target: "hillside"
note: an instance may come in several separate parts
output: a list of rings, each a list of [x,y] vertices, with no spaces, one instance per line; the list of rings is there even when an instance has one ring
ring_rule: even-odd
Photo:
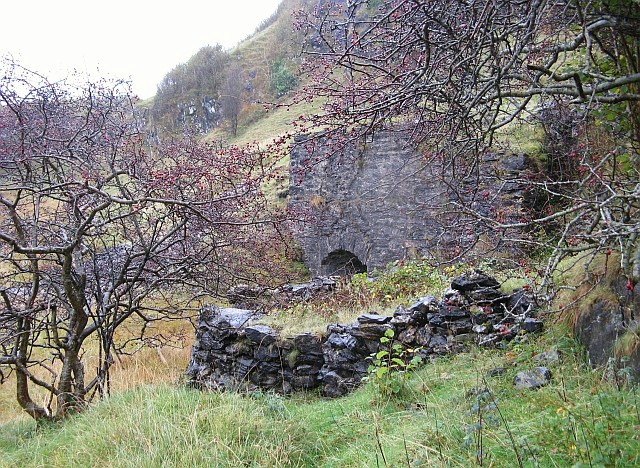
[[[224,51],[218,46],[204,47],[185,62],[169,71],[159,86],[158,92],[152,101],[142,104],[150,109],[151,124],[157,134],[180,132],[186,129],[201,135],[210,134],[206,137],[211,140],[237,141],[256,137],[248,136],[267,114],[265,107],[280,100],[298,86],[296,71],[301,50],[299,33],[295,32],[292,24],[295,11],[303,7],[306,2],[302,0],[283,0],[274,14],[263,21],[254,34],[230,51]]]
[[[494,43],[458,33],[469,29],[450,9],[451,2],[434,2],[438,19],[420,2],[407,1],[402,14],[383,16],[385,1],[353,0],[355,27],[341,29],[344,17],[327,7],[344,1],[283,0],[277,11],[233,51],[208,45],[167,73],[154,99],[140,103],[151,136],[133,156],[144,155],[149,144],[174,143],[176,173],[162,181],[166,188],[195,194],[197,202],[171,205],[166,219],[181,213],[239,226],[257,224],[256,235],[217,237],[218,223],[193,237],[212,244],[206,254],[187,246],[168,255],[173,262],[214,257],[220,261],[196,270],[187,265],[167,275],[169,286],[150,298],[151,310],[175,309],[190,286],[210,272],[218,296],[197,293],[185,312],[154,323],[142,314],[113,327],[111,338],[124,343],[112,356],[104,357],[99,336],[81,347],[86,370],[106,365],[108,397],[80,400],[64,421],[31,421],[16,403],[16,370],[0,375],[0,466],[535,466],[640,466],[640,412],[636,390],[640,372],[640,183],[639,73],[628,58],[637,58],[640,39],[625,23],[619,32],[631,44],[622,60],[608,49],[617,38],[612,27],[602,41],[588,41],[553,70],[541,70],[534,55],[509,62],[544,76],[527,89],[524,71],[511,70],[508,99],[489,91],[501,57]],[[247,392],[198,391],[184,383],[196,334],[198,312],[203,302],[243,308],[224,293],[231,283],[258,293],[254,306],[265,313],[257,327],[273,328],[285,342],[296,332],[329,339],[328,325],[352,323],[360,314],[402,315],[416,299],[444,291],[458,273],[477,268],[497,278],[496,296],[456,303],[444,292],[436,307],[464,315],[465,329],[430,311],[431,318],[414,325],[443,343],[442,352],[392,334],[379,336],[358,364],[364,384],[344,397],[327,399],[317,390],[282,395],[256,386]],[[301,240],[288,236],[291,224],[263,221],[280,234],[261,243],[262,215],[272,208],[285,214],[296,193],[285,189],[289,179],[289,146],[296,134],[290,123],[302,117],[329,136],[304,132],[306,169],[318,167],[331,182],[340,180],[341,171],[351,171],[343,186],[317,178],[300,199],[311,209],[300,210],[312,230],[319,214],[348,211],[342,187],[352,191],[357,213],[377,214],[372,204],[397,196],[399,203],[371,226],[389,225],[384,233],[355,229],[348,239],[364,253],[346,245],[345,224],[331,221],[312,242],[328,247],[315,262],[323,266],[336,253],[365,259],[372,236],[388,251],[393,235],[406,252],[385,267],[366,261],[353,276],[335,281],[335,290],[299,300],[277,295],[302,285],[286,285],[260,262],[275,257],[289,280],[303,269]],[[215,328],[206,338],[211,349],[194,347],[209,360],[216,346],[222,359],[245,359],[245,383],[254,369],[265,364],[278,375],[302,353],[292,344],[286,357],[273,342],[252,349],[242,336],[231,345],[217,336],[230,328]],[[300,58],[301,31],[290,28],[293,10],[311,5],[325,12],[326,43],[335,47],[321,77],[308,73],[314,66]],[[374,171],[369,187],[361,184],[365,150],[381,138],[396,142],[400,133],[412,135],[379,158],[398,158],[387,179]],[[234,221],[244,205],[242,200],[224,210],[199,211],[200,195],[223,198],[240,192],[261,195],[253,215]],[[516,388],[517,374],[544,366],[550,380],[534,389]],[[416,190],[417,204],[411,205],[395,186],[437,182],[437,198]],[[489,34],[490,40],[518,40],[524,23],[492,10],[515,34]],[[604,62],[600,71],[572,72],[593,43],[602,46],[586,62]],[[448,48],[432,67],[428,25]],[[36,333],[31,343],[36,358],[44,341],[65,348],[56,334]],[[406,230],[432,245],[434,253],[404,234],[404,212],[421,227]],[[158,217],[155,197],[136,226],[141,232]],[[493,70],[474,83],[462,68],[480,57],[476,70]],[[524,313],[505,305],[515,290],[529,301]],[[518,332],[526,317],[544,320],[544,331]],[[402,43],[392,31],[418,35],[420,50]],[[38,388],[31,396],[51,409],[54,394]],[[557,18],[548,14],[542,29],[526,37],[535,38],[553,30]],[[184,290],[173,286],[174,273],[194,274]],[[167,176],[151,150],[148,174]],[[294,93],[306,85],[318,95],[292,103]],[[334,333],[346,354],[354,347],[344,330]],[[274,165],[251,184],[251,176],[276,154]],[[489,174],[482,165],[506,156],[506,164]],[[93,190],[84,171],[78,171],[78,190]],[[483,348],[481,340],[490,334],[506,338]],[[124,310],[142,301],[135,297],[112,306]],[[334,174],[320,164],[338,154]],[[265,288],[246,271],[283,288]],[[349,166],[340,159],[345,148],[354,148]],[[562,31],[582,37],[575,21]],[[192,148],[177,137],[184,133],[195,136]],[[141,342],[128,342],[141,329],[149,333]],[[302,360],[295,369],[311,375],[309,362]],[[553,31],[542,44],[567,38]],[[46,330],[49,304],[42,308],[42,330]],[[548,100],[535,93],[562,89]],[[217,174],[209,169],[219,163],[230,170]],[[397,40],[397,47],[387,51],[379,44]],[[423,363],[411,360],[425,350]],[[109,188],[95,193],[111,198]],[[126,206],[139,213],[134,199]],[[605,75],[614,69],[626,76]],[[592,100],[583,102],[585,88]]]
[[[640,443],[637,436],[640,423],[635,388],[626,387],[620,380],[606,382],[586,364],[582,350],[562,327],[529,341],[515,342],[505,350],[475,350],[458,356],[438,358],[411,375],[397,375],[404,387],[402,394],[390,397],[372,382],[348,397],[328,401],[311,395],[280,396],[268,393],[237,394],[200,392],[177,385],[151,385],[115,395],[60,425],[37,427],[30,420],[4,424],[0,437],[0,466],[326,466],[354,467],[369,466],[469,466],[474,464],[500,467],[525,466],[634,466],[639,463]],[[547,351],[558,351],[561,360],[547,364],[555,376],[551,384],[538,390],[515,390],[512,383],[517,372],[540,364],[536,357]]]

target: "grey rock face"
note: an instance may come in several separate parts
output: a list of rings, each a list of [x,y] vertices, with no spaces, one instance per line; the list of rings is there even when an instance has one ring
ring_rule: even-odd
[[[587,349],[591,363],[595,365],[603,365],[607,363],[608,359],[612,354],[613,343],[624,333],[625,327],[625,317],[622,307],[609,301],[597,301],[592,306],[588,314],[585,314],[580,317],[577,324],[578,336]]]
[[[623,364],[614,355],[614,346],[617,340],[626,333],[628,329],[635,326],[640,315],[640,282],[632,287],[626,277],[621,275],[608,286],[609,294],[601,299],[597,300],[579,316],[574,328],[575,335],[587,350],[590,362],[594,367],[613,364],[622,367],[630,367],[630,376],[634,382],[640,382],[640,348],[635,349],[628,358],[628,362]]]
[[[442,179],[440,163],[435,161],[425,164],[424,158],[408,137],[403,137],[400,132],[382,131],[376,133],[370,140],[352,144],[334,153],[330,142],[310,142],[303,137],[297,137],[291,152],[289,206],[309,214],[310,221],[300,226],[295,235],[303,250],[304,261],[314,275],[350,274],[384,267],[390,262],[406,258],[416,258],[430,251],[442,251],[448,245],[466,245],[475,240],[475,236],[449,232],[437,211],[452,197]],[[523,198],[522,188],[514,186],[505,187],[505,193],[487,198],[478,199],[478,188],[475,181],[468,181],[470,194],[476,193],[474,200],[466,200],[489,217],[492,204],[496,204],[516,212]],[[527,167],[527,156],[510,156],[492,154],[485,157],[482,165],[483,179],[495,190],[492,180],[496,173],[516,175]]]

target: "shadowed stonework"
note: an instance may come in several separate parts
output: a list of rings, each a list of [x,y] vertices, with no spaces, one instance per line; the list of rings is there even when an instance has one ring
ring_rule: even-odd
[[[196,336],[187,372],[187,381],[194,386],[219,389],[270,390],[286,393],[320,387],[324,396],[335,397],[343,395],[357,387],[368,372],[372,354],[393,344],[412,349],[423,358],[464,350],[467,343],[476,343],[482,346],[495,346],[502,341],[509,341],[519,334],[541,331],[543,323],[534,318],[533,304],[524,290],[514,290],[512,294],[505,294],[498,290],[498,282],[479,271],[473,271],[456,278],[440,299],[430,296],[420,297],[409,307],[399,307],[391,317],[372,313],[360,315],[354,324],[329,324],[325,333],[303,333],[293,336],[282,336],[277,329],[261,323],[263,315],[256,311],[239,309],[221,309],[215,306],[204,306],[196,324]],[[393,342],[386,345],[380,340],[390,329],[393,333]]]
[[[365,273],[367,270],[367,266],[360,261],[357,256],[350,252],[345,250],[336,250],[331,252],[322,260],[321,265],[323,274],[328,276],[337,275],[344,276],[359,273]]]
[[[442,214],[442,207],[452,200],[463,202],[487,216],[493,216],[500,210],[516,214],[522,205],[522,186],[507,182],[529,166],[526,155],[507,155],[485,154],[482,159],[480,171],[462,179],[453,192],[442,172],[442,160],[427,159],[407,140],[392,132],[378,132],[373,139],[356,145],[349,145],[337,154],[328,157],[317,141],[311,142],[299,137],[291,152],[289,202],[290,206],[309,215],[310,221],[298,227],[296,238],[302,248],[304,261],[314,275],[350,274],[384,267],[390,262],[405,258],[415,258],[434,252],[446,252],[453,249],[452,244],[470,245],[480,236],[469,221],[456,223]]]

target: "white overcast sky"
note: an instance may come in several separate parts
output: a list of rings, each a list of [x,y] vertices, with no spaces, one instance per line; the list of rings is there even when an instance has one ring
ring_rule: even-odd
[[[134,91],[142,98],[152,97],[165,74],[178,64],[185,62],[203,46],[220,44],[228,50],[254,31],[257,26],[274,12],[281,0],[114,0],[104,1],[82,0],[3,0],[1,9],[3,20],[0,29],[0,55],[10,54],[24,66],[57,78],[75,69],[90,74],[131,79]]]

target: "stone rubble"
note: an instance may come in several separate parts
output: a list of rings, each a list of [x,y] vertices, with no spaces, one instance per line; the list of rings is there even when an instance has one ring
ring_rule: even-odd
[[[533,317],[532,301],[524,290],[516,290],[511,294],[502,293],[496,280],[475,269],[453,280],[451,289],[446,290],[440,300],[432,296],[421,297],[407,308],[399,307],[392,316],[383,316],[372,312],[359,316],[354,324],[329,324],[325,335],[306,333],[284,338],[274,329],[259,322],[263,315],[255,311],[242,309],[221,309],[214,305],[204,306],[196,323],[196,338],[187,372],[187,382],[197,387],[233,390],[270,390],[283,393],[320,388],[324,396],[335,397],[344,395],[358,386],[367,373],[371,355],[379,351],[383,345],[380,340],[387,330],[393,330],[395,343],[414,349],[424,358],[463,350],[465,345],[472,342],[482,346],[493,346],[512,339],[518,334],[539,332],[544,323]]]
[[[249,309],[258,309],[267,305],[278,304],[284,306],[292,303],[312,300],[334,290],[338,284],[339,277],[324,276],[317,276],[306,282],[286,285],[279,288],[271,289],[263,287],[239,284],[229,289],[226,294],[228,302],[238,308]]]

